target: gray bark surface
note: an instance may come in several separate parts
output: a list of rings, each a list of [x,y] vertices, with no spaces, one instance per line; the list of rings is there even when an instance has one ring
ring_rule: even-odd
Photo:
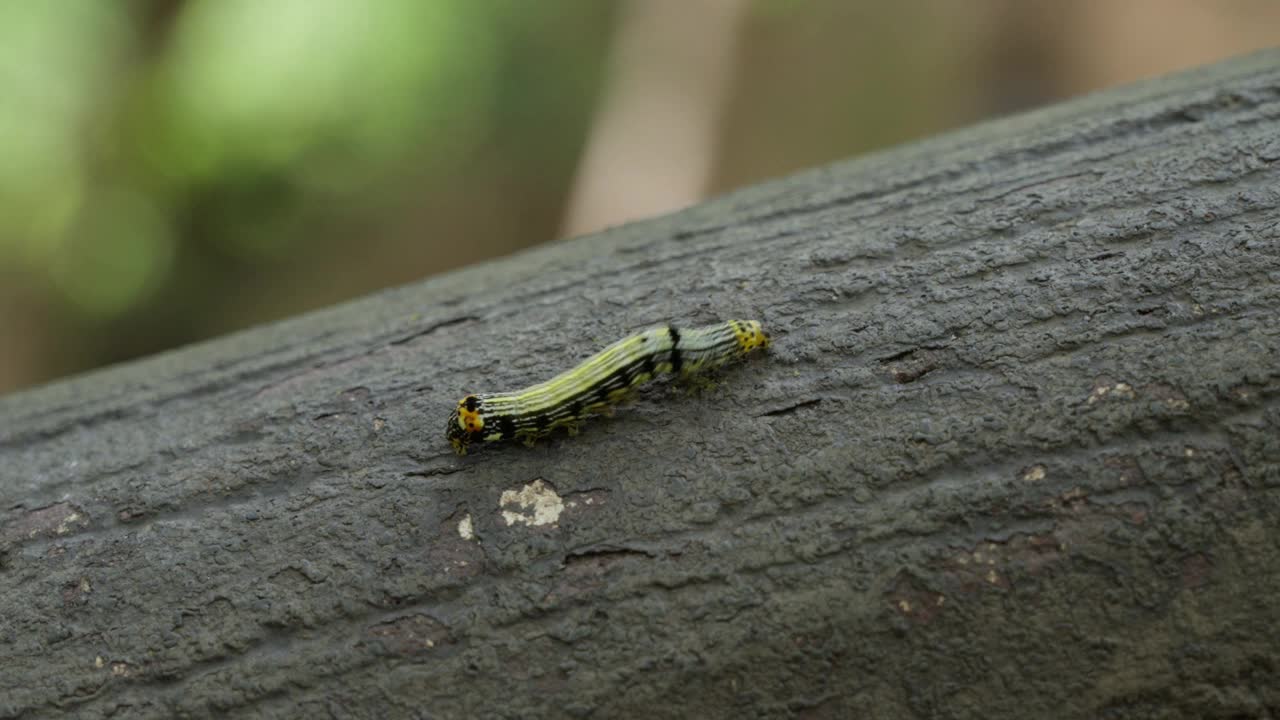
[[[564,242],[277,324],[0,399],[0,717],[338,717],[1259,718],[1280,715],[1280,52],[1271,52],[1080,100],[734,193],[682,213]],[[760,318],[776,339],[771,353],[724,370],[708,392],[658,385],[577,435],[453,456],[442,435],[448,410],[465,392],[513,389],[560,371],[621,335],[654,323],[701,324],[731,317]]]

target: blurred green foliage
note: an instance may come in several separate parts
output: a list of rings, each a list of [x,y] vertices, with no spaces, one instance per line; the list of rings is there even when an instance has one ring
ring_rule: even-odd
[[[610,78],[610,43],[645,4],[680,0],[0,0],[0,392],[279,318],[551,239],[559,233],[574,174]],[[728,99],[715,129],[711,190],[722,190],[1116,81],[1090,72],[1139,65],[1149,74],[1280,41],[1278,6],[1241,1],[1129,0],[1125,3],[1024,3],[1017,0],[858,2],[851,0],[742,0]],[[636,140],[661,163],[684,160]],[[1158,39],[1139,57],[1130,46],[1144,37]],[[689,108],[657,107],[659,122]],[[1121,20],[1137,24],[1141,32],[1111,32]],[[667,26],[650,32],[700,39]],[[683,70],[678,63],[652,63],[670,73]]]
[[[542,164],[563,191],[597,91],[612,5],[586,0],[542,4],[503,0],[478,3],[461,0],[202,0],[111,3],[94,0],[0,2],[0,314],[13,315],[32,302],[41,308],[40,322],[0,324],[0,392],[9,384],[4,361],[23,350],[31,361],[11,374],[38,379],[184,342],[474,260],[483,254],[444,236],[415,238],[418,207],[457,205],[460,174],[475,183],[474,161],[507,151],[525,169]],[[517,239],[499,232],[489,255],[545,239],[554,233],[556,218],[548,212],[533,236]],[[500,176],[506,167],[494,162],[488,172]],[[352,268],[352,255],[371,262]]]
[[[87,180],[80,148],[81,123],[89,117],[102,93],[96,92],[111,76],[111,66],[128,44],[128,26],[108,5],[86,1],[70,3],[0,3],[0,134],[0,263],[46,268],[54,265],[85,198]]]

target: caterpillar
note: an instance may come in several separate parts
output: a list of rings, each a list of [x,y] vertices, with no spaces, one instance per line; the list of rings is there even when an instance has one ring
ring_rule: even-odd
[[[573,435],[586,417],[606,412],[614,405],[627,399],[638,386],[662,374],[672,374],[683,377],[715,368],[759,348],[767,348],[771,340],[757,320],[729,320],[719,324],[689,329],[661,326],[645,330],[615,342],[577,366],[549,380],[515,392],[465,395],[457,404],[448,421],[446,437],[459,455],[465,455],[471,443],[518,440],[528,445],[562,427]]]

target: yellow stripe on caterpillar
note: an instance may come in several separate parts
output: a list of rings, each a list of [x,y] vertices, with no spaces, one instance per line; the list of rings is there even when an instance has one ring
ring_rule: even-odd
[[[575,435],[579,423],[591,415],[603,413],[629,397],[636,387],[662,374],[690,375],[723,365],[758,348],[767,348],[771,341],[757,320],[730,320],[720,324],[683,330],[668,326],[655,327],[617,341],[575,367],[547,381],[516,392],[467,395],[459,401],[448,421],[446,436],[458,454],[466,454],[469,445],[478,441],[519,440],[529,444],[563,426]]]

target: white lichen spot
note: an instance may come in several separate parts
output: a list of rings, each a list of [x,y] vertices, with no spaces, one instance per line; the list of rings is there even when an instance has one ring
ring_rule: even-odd
[[[132,675],[132,669],[126,662],[114,662],[111,666],[112,674],[119,677],[128,677]]]
[[[372,425],[374,432],[378,432],[382,430],[385,426],[385,420],[381,418],[375,418]]]
[[[1184,448],[1184,457],[1190,458],[1195,456],[1195,449],[1189,446]]]
[[[999,577],[997,573],[994,569],[990,569],[987,575],[986,579],[990,584],[995,585],[999,583]]]
[[[91,592],[92,588],[91,584],[88,578],[81,578],[79,585],[79,589],[81,593],[87,593]]]
[[[540,478],[517,491],[509,490],[502,493],[500,500],[503,518],[509,526],[518,523],[534,526],[555,525],[565,508],[562,498]]]
[[[1087,401],[1088,404],[1094,404],[1109,396],[1114,396],[1123,399],[1131,400],[1136,396],[1133,387],[1127,383],[1119,382],[1112,385],[1103,385],[1095,388],[1090,395]]]
[[[910,613],[912,609],[911,603],[905,599],[901,599],[898,604],[900,611],[904,613]]]
[[[464,540],[473,540],[474,538],[473,522],[470,514],[466,514],[459,522],[457,527],[458,533]]]
[[[1031,467],[1025,471],[1021,479],[1026,482],[1038,482],[1044,479],[1047,475],[1047,468],[1043,465],[1038,464]]]
[[[570,500],[566,502],[566,508],[573,509],[582,506],[592,506],[597,502],[596,498],[589,495],[580,501],[575,499]]]
[[[105,662],[104,658],[100,656],[96,656],[94,662],[95,668],[101,669],[105,666]]]
[[[81,515],[77,512],[73,511],[64,517],[55,529],[55,534],[60,535],[66,535],[74,529],[70,526],[81,519]]]

